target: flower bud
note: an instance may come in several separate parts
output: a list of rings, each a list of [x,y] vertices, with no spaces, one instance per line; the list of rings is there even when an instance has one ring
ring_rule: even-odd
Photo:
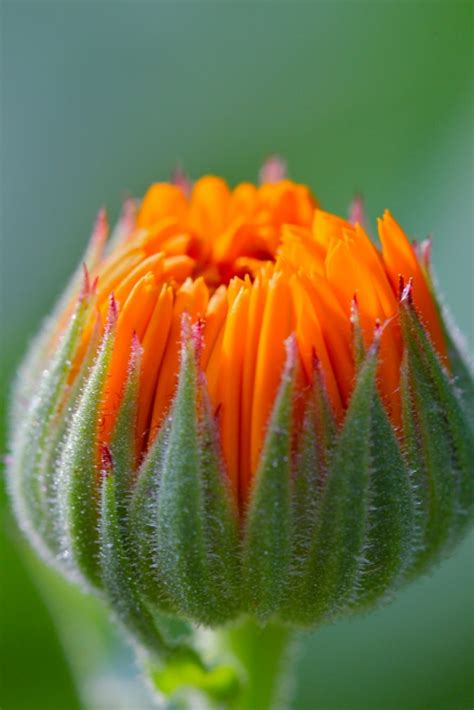
[[[473,378],[442,319],[433,292],[425,251],[419,256],[388,212],[379,222],[380,251],[370,242],[362,227],[321,211],[306,187],[278,177],[257,187],[244,183],[232,191],[219,178],[205,177],[184,191],[179,183],[152,185],[138,210],[129,202],[108,245],[106,218],[101,213],[85,257],[84,273],[77,273],[28,355],[20,373],[13,398],[10,487],[20,525],[44,558],[106,599],[120,621],[143,646],[159,654],[170,653],[158,620],[164,615],[213,627],[245,615],[305,627],[364,609],[391,597],[404,583],[427,571],[460,541],[473,517]]]

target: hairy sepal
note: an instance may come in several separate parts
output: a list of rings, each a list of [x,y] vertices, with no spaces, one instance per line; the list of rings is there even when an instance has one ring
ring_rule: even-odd
[[[302,430],[298,433],[292,496],[293,532],[291,559],[291,568],[285,597],[284,614],[288,620],[295,620],[297,624],[305,615],[304,611],[307,603],[308,585],[309,566],[316,527],[319,518],[321,501],[328,473],[329,459],[336,440],[337,426],[327,394],[322,373],[318,364],[315,363],[312,386],[305,407]]]
[[[446,343],[450,369],[453,376],[452,380],[455,386],[458,399],[463,408],[472,431],[474,432],[474,362],[472,356],[469,352],[465,337],[457,325],[452,314],[440,295],[440,290],[437,286],[436,279],[431,270],[431,267],[428,260],[425,264],[425,275],[434,301],[437,308]]]
[[[147,543],[149,555],[160,586],[176,611],[180,614],[211,626],[221,623],[235,616],[239,608],[239,558],[237,514],[231,497],[218,448],[215,427],[198,362],[200,334],[191,330],[187,317],[183,318],[181,359],[177,390],[167,422],[165,435],[159,440],[159,450],[150,452],[156,459],[157,467],[151,469],[144,463],[138,485],[138,500],[134,505],[134,530],[140,529],[140,515],[148,530]],[[157,489],[153,496],[157,504],[140,506],[144,491],[151,486]],[[150,550],[150,533],[156,536]],[[138,539],[135,543],[144,550]]]
[[[99,440],[100,422],[98,416],[103,397],[103,393],[115,338],[115,323],[109,321],[98,353],[70,423],[59,463],[57,490],[59,509],[59,521],[62,537],[62,557],[73,573],[89,585],[98,588],[102,587],[99,553],[98,525],[99,521],[99,483],[100,473]]]
[[[293,529],[291,491],[291,449],[293,400],[297,352],[295,340],[291,338],[287,342],[287,358],[268,427],[246,515],[243,544],[243,582],[245,586],[245,602],[247,610],[263,622],[276,615],[282,606],[289,577]]]
[[[146,601],[155,609],[169,613],[176,612],[176,606],[168,594],[161,570],[158,568],[157,537],[158,513],[163,467],[166,456],[171,420],[167,417],[141,465],[137,473],[129,510],[130,541],[133,549],[135,571],[140,580],[140,591]]]
[[[183,641],[183,622],[177,620],[178,632],[169,625],[163,630],[161,616],[152,613],[141,593],[140,579],[134,563],[133,552],[121,512],[121,486],[117,474],[121,464],[116,468],[111,455],[107,454],[102,472],[100,524],[100,556],[104,593],[118,622],[131,642],[136,646],[147,670],[153,677],[154,683],[164,695],[171,696],[189,683],[188,676],[197,680],[196,684],[206,692],[213,690],[216,683],[224,680],[234,692],[235,677],[229,668],[224,676],[223,671],[208,669],[194,648]],[[128,391],[121,411],[127,410]],[[190,631],[186,629],[186,639],[190,642]]]
[[[43,557],[52,562],[56,560],[59,546],[56,526],[52,524],[54,517],[55,497],[51,479],[55,472],[53,461],[61,442],[57,434],[67,416],[75,394],[74,387],[68,384],[71,363],[78,347],[85,321],[90,309],[90,299],[83,295],[79,300],[68,324],[51,358],[47,369],[43,370],[36,385],[36,392],[25,412],[22,421],[18,421],[12,447],[12,461],[9,472],[10,489],[20,525]],[[22,397],[22,393],[16,393],[16,397]]]
[[[365,554],[366,563],[363,568],[355,601],[354,608],[358,610],[389,598],[403,582],[419,543],[419,529],[417,515],[417,495],[416,486],[405,463],[393,426],[388,417],[377,390],[373,394],[370,432],[371,464],[369,487],[369,506],[367,540]]]
[[[445,369],[433,347],[407,292],[401,302],[401,319],[405,345],[405,352],[401,382],[405,456],[418,482],[420,505],[419,516],[423,526],[420,548],[411,568],[413,576],[425,571],[435,562],[450,551],[472,522],[474,509],[474,437],[465,405],[466,399],[460,397],[455,382]]]
[[[103,473],[101,497],[100,534],[100,555],[101,571],[105,594],[118,621],[134,641],[159,658],[166,658],[171,651],[164,641],[152,615],[141,598],[127,546],[127,540],[123,533],[123,521],[119,513],[120,499],[117,494],[119,487],[112,465],[109,470]]]
[[[355,386],[343,424],[330,454],[327,474],[318,507],[318,514],[304,568],[299,582],[300,598],[299,608],[294,609],[291,617],[296,623],[309,624],[335,617],[342,613],[371,604],[391,591],[401,580],[412,554],[414,531],[414,508],[412,487],[392,428],[378,394],[376,380],[378,349],[375,343],[365,357],[358,371]]]

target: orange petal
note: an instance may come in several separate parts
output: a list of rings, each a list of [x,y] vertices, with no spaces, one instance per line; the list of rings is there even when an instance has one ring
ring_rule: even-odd
[[[168,339],[172,317],[174,297],[172,287],[163,284],[160,294],[143,339],[143,351],[139,400],[140,404],[139,409],[137,427],[138,451],[143,449],[148,431],[155,392],[163,356]]]
[[[142,260],[134,269],[132,269],[119,285],[115,288],[115,298],[119,305],[124,304],[133,287],[142,277],[148,273],[152,273],[157,283],[163,271],[164,254],[159,253]]]
[[[153,439],[168,409],[176,387],[176,379],[179,363],[179,353],[182,317],[185,312],[190,315],[192,322],[204,317],[207,307],[209,295],[207,287],[203,279],[199,277],[196,281],[186,280],[176,293],[168,339],[160,370],[154,402],[152,418],[150,429],[149,442]]]
[[[216,341],[219,333],[223,326],[228,309],[227,298],[227,290],[225,286],[220,286],[214,293],[209,301],[205,316],[204,333],[203,331],[204,343],[204,347],[201,356],[201,365],[204,371],[208,364]]]
[[[312,380],[314,368],[314,355],[319,360],[330,400],[336,413],[340,417],[342,410],[341,400],[331,361],[328,354],[319,319],[310,295],[301,278],[294,274],[290,279],[290,286],[295,307],[296,321],[296,338],[308,382]]]
[[[415,252],[404,232],[387,209],[382,218],[378,220],[379,235],[382,243],[382,252],[387,271],[395,294],[398,293],[400,274],[404,279],[406,284],[411,277],[413,281],[413,300],[430,334],[435,347],[446,362],[447,358],[445,340],[434,300],[424,276],[422,268],[417,260]]]
[[[137,282],[127,299],[118,317],[115,340],[105,386],[102,408],[103,420],[101,435],[102,443],[108,443],[120,403],[127,374],[127,370],[133,334],[141,341],[156,304],[158,289],[153,274],[149,272]]]
[[[237,293],[233,294],[233,289],[229,287],[229,310],[226,318],[220,356],[217,390],[217,401],[219,408],[219,419],[222,448],[231,484],[237,495],[238,488],[239,468],[240,455],[239,451],[240,437],[240,398],[245,341],[242,335],[246,330],[248,318],[249,290],[246,286],[241,285]]]
[[[252,410],[251,457],[251,466],[252,474],[256,471],[269,419],[276,394],[279,385],[286,356],[284,342],[294,327],[294,317],[289,286],[281,273],[275,273],[271,278],[268,285],[258,348]]]
[[[143,228],[150,227],[165,218],[174,217],[179,221],[184,218],[187,208],[187,201],[182,191],[179,187],[166,183],[154,183],[148,190],[142,202],[137,218],[137,228]]]
[[[202,178],[196,182],[193,188],[188,219],[189,226],[194,230],[212,240],[218,236],[225,228],[230,197],[230,191],[225,181],[220,178],[212,176],[208,176]]]
[[[244,505],[246,496],[249,489],[251,477],[251,452],[252,418],[253,399],[256,365],[261,327],[265,305],[266,286],[262,284],[261,276],[255,280],[250,291],[247,327],[245,334],[245,356],[243,364],[243,371],[241,395],[241,401],[240,444],[241,448],[240,463],[240,494]]]

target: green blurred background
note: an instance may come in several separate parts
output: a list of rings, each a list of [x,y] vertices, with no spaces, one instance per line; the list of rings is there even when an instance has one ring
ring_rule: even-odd
[[[292,177],[310,184],[328,209],[344,213],[354,192],[363,191],[371,223],[388,206],[412,236],[434,235],[434,265],[447,300],[472,349],[474,339],[473,310],[473,3],[448,2],[286,2],[77,2],[7,2],[1,2],[2,294],[1,390],[4,404],[17,360],[81,254],[97,209],[104,204],[115,218],[123,193],[140,195],[151,181],[166,178],[178,161],[195,177],[207,172],[221,173],[232,182],[255,178],[261,161],[273,151],[286,157]],[[394,710],[469,709],[474,705],[473,668],[474,655],[473,536],[433,575],[403,592],[393,604],[368,617],[327,627],[304,638],[291,707],[300,710]],[[133,679],[135,672],[130,653],[109,629],[103,611],[39,564],[25,548],[2,498],[0,671],[2,678],[0,704],[3,710],[148,710],[148,701]],[[81,672],[89,679],[80,697],[72,679]]]

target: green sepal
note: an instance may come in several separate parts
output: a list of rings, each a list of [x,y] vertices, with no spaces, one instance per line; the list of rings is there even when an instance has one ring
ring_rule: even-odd
[[[100,344],[99,334],[100,324],[98,320],[92,334],[87,349],[78,373],[72,385],[68,387],[56,417],[54,425],[51,429],[50,441],[43,460],[43,493],[48,505],[48,515],[44,522],[44,536],[53,555],[52,564],[62,569],[64,561],[62,551],[63,532],[61,522],[60,500],[58,494],[58,480],[62,450],[67,437],[70,425],[95,358]]]
[[[163,464],[166,455],[171,419],[166,418],[142,463],[136,475],[136,481],[133,489],[129,512],[129,520],[131,543],[134,553],[134,561],[135,572],[140,579],[140,590],[142,595],[153,608],[170,613],[176,611],[175,606],[170,598],[163,580],[163,575],[157,566],[157,526],[161,481],[163,473]]]
[[[328,471],[329,458],[337,436],[337,426],[326,390],[323,375],[319,363],[315,363],[312,385],[305,409],[301,433],[297,438],[297,445],[292,500],[294,528],[291,555],[291,569],[283,614],[289,621],[294,620],[298,623],[301,616],[301,611],[308,604],[307,595],[313,593],[308,587],[310,555],[319,514],[320,504]]]
[[[127,378],[116,420],[110,441],[110,453],[113,461],[114,479],[114,486],[116,490],[116,501],[119,524],[123,529],[123,534],[128,537],[129,519],[129,511],[133,487],[135,483],[136,453],[136,432],[142,349],[138,340],[134,335],[132,342]]]
[[[223,462],[217,425],[212,410],[204,374],[198,370],[199,427],[200,451],[199,468],[203,499],[203,507],[202,511],[208,559],[208,573],[211,586],[217,586],[219,591],[216,598],[221,608],[220,614],[222,621],[234,618],[241,609],[241,573],[239,515],[236,502],[233,496]]]
[[[187,317],[183,317],[181,359],[177,390],[170,412],[166,448],[163,456],[156,522],[156,552],[155,565],[160,575],[166,592],[180,613],[209,625],[215,625],[235,616],[239,603],[239,585],[237,513],[234,507],[222,465],[213,422],[209,413],[198,363],[200,335],[190,329]]]
[[[101,588],[101,579],[98,532],[99,512],[99,480],[100,474],[98,440],[100,423],[98,417],[115,337],[115,304],[110,309],[108,323],[96,358],[71,421],[59,463],[58,480],[58,495],[60,524],[62,531],[63,556],[70,565],[71,572],[93,587]]]
[[[217,700],[228,700],[238,692],[239,684],[235,671],[231,666],[220,666],[208,668],[194,648],[182,642],[180,637],[177,641],[171,640],[170,625],[164,635],[160,626],[161,619],[151,612],[141,594],[141,581],[136,572],[120,512],[120,486],[115,474],[113,457],[108,455],[102,472],[100,530],[101,551],[100,555],[104,592],[116,618],[133,644],[138,647],[139,657],[155,688],[168,698],[187,688],[198,689],[211,698]],[[182,636],[184,624],[180,622],[179,631]]]
[[[355,293],[351,305],[351,312],[350,317],[352,332],[352,348],[355,370],[357,371],[365,360],[366,351],[363,333],[360,319],[360,315],[357,297]]]
[[[52,357],[48,368],[44,370],[37,384],[37,394],[32,400],[14,438],[12,449],[13,453],[9,474],[10,489],[20,524],[42,556],[52,562],[57,551],[57,539],[51,528],[51,502],[49,496],[50,490],[47,479],[51,473],[49,469],[51,456],[55,453],[58,442],[56,437],[57,427],[69,393],[67,385],[71,361],[75,355],[90,306],[90,299],[84,294],[78,301],[74,312]]]
[[[428,259],[424,259],[424,273],[436,307],[445,339],[450,367],[458,398],[465,412],[472,431],[474,431],[474,362],[469,352],[463,333],[459,330],[449,309],[440,297],[439,290],[436,286],[436,281],[430,267],[428,250]]]
[[[291,499],[291,449],[294,383],[297,357],[295,340],[291,338],[287,342],[287,357],[279,388],[270,418],[264,444],[250,497],[249,507],[246,514],[243,545],[243,581],[245,585],[245,601],[247,609],[261,621],[266,621],[277,613],[282,605],[289,578],[293,526]]]
[[[100,555],[101,573],[105,594],[117,619],[131,636],[132,640],[147,649],[147,651],[161,659],[166,659],[172,651],[164,641],[152,615],[140,597],[137,581],[130,563],[130,555],[127,549],[127,542],[123,535],[123,522],[120,517],[118,492],[120,487],[115,477],[112,462],[109,470],[103,470],[100,524]]]
[[[454,383],[442,365],[419,318],[411,301],[410,292],[406,291],[400,307],[405,346],[405,361],[402,368],[402,406],[404,425],[406,458],[414,471],[419,484],[420,512],[424,525],[420,551],[415,560],[411,572],[414,576],[424,571],[442,555],[447,554],[463,534],[472,521],[474,506],[474,439],[467,415],[460,400]]]
[[[392,424],[389,419],[376,388],[372,394],[372,404],[370,438],[371,464],[370,468],[368,530],[365,556],[366,562],[359,584],[355,605],[357,609],[383,600],[387,595],[391,595],[404,580],[405,574],[414,557],[419,540],[416,488],[407,468]]]
[[[319,513],[308,561],[308,570],[305,580],[306,592],[298,621],[305,624],[332,617],[355,601],[363,570],[366,565],[367,539],[369,520],[369,493],[371,462],[370,440],[373,397],[377,364],[377,350],[373,346],[360,368],[344,422],[331,455],[327,477],[319,508]]]
[[[131,640],[147,653],[147,664],[151,664],[157,677],[165,679],[178,667],[185,667],[196,675],[205,679],[208,672],[196,651],[184,642],[192,641],[192,629],[181,619],[165,616],[150,607],[143,592],[142,568],[138,565],[131,516],[132,492],[135,486],[135,441],[140,379],[141,349],[138,340],[133,338],[128,374],[109,447],[104,447],[102,453],[100,520],[100,556],[103,591],[117,619]]]
[[[133,595],[138,601],[138,584],[141,580],[136,547],[135,548],[131,514],[133,495],[136,482],[136,428],[139,400],[140,374],[142,350],[138,338],[134,335],[132,342],[128,370],[128,374],[110,441],[110,446],[104,448],[102,454],[102,466],[113,475],[113,483],[108,486],[114,490],[108,497],[102,497],[101,518],[101,557],[103,564],[103,578],[113,606],[120,606],[116,599],[120,595],[115,593],[116,589],[124,588],[124,596],[128,599]],[[117,571],[111,574],[107,566],[107,561],[115,553],[123,566],[123,572],[117,565]],[[112,538],[117,542],[117,554],[106,548],[105,537]],[[143,615],[147,618],[151,617],[146,608]],[[111,513],[110,522],[106,513],[109,508]],[[136,609],[132,609],[130,614],[132,619]],[[136,600],[134,607],[139,604]]]

